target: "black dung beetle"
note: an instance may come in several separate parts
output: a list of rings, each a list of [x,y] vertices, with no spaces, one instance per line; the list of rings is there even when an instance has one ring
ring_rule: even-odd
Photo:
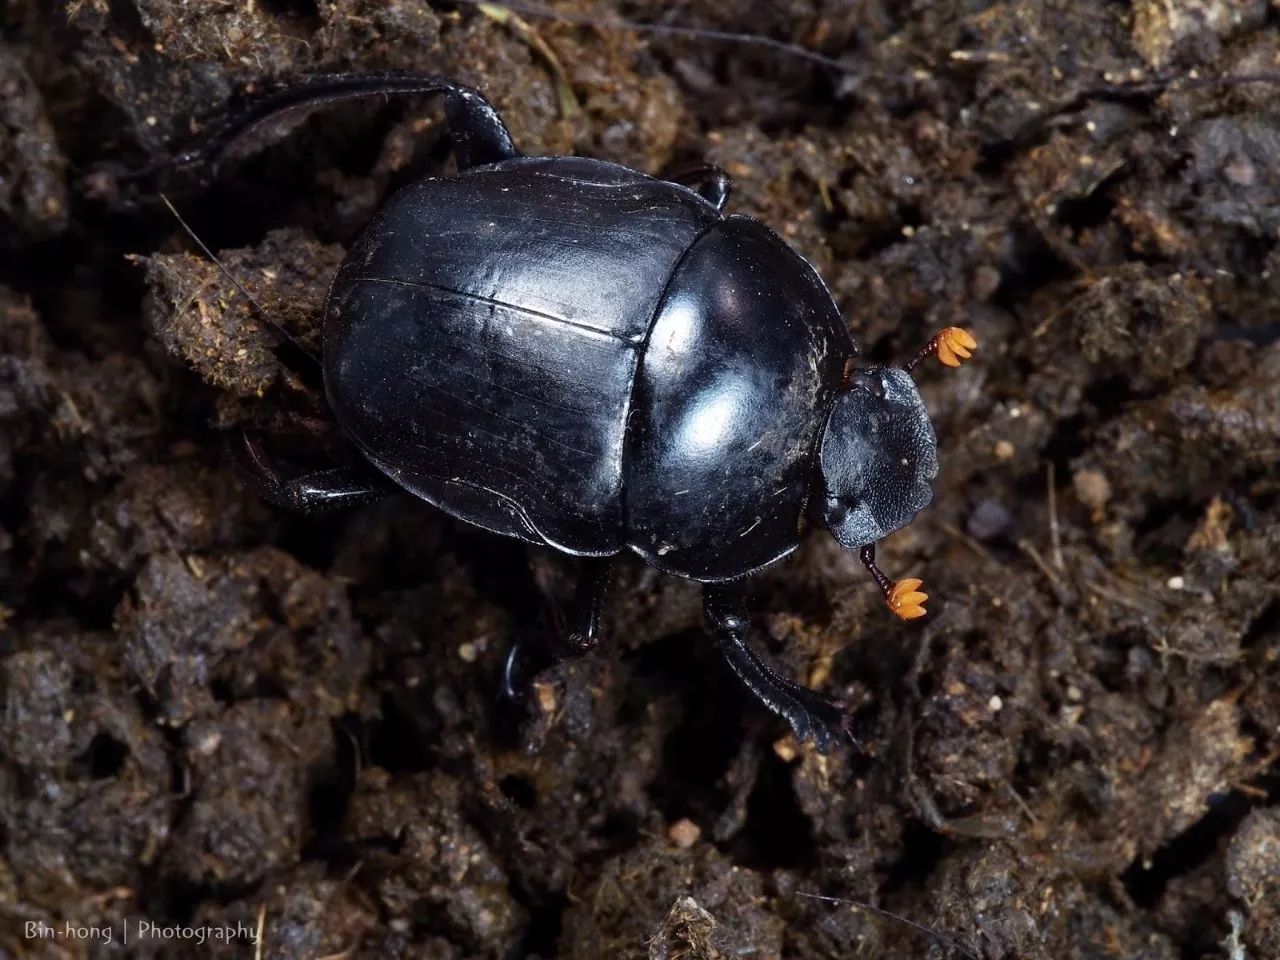
[[[310,104],[378,94],[443,93],[458,174],[411,184],[389,199],[351,249],[330,288],[324,319],[323,381],[332,413],[371,468],[336,468],[286,480],[257,443],[246,438],[244,459],[252,486],[276,504],[305,511],[361,502],[397,486],[475,526],[588,559],[561,652],[578,655],[594,647],[608,560],[628,548],[662,571],[703,583],[706,615],[730,667],[762,702],[823,751],[850,726],[843,708],[769,669],[748,646],[742,580],[795,550],[809,512],[845,547],[857,549],[896,614],[906,619],[924,615],[918,579],[891,581],[876,568],[873,543],[910,522],[929,501],[937,468],[935,432],[909,371],[930,354],[953,367],[977,344],[962,328],[947,328],[904,368],[855,366],[856,347],[835,304],[811,265],[767,227],[749,217],[723,214],[731,183],[719,168],[704,167],[674,183],[599,159],[519,155],[501,118],[479,92],[445,78],[396,72],[316,77],[266,96],[179,160],[217,162],[243,133],[287,110]]]

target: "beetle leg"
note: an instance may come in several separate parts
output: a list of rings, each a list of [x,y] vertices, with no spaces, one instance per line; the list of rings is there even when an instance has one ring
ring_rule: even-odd
[[[388,492],[387,487],[373,478],[369,472],[343,467],[312,472],[290,479],[284,478],[259,443],[243,433],[238,458],[238,466],[248,485],[261,497],[279,506],[304,514],[324,512],[357,505],[379,498]]]
[[[733,182],[728,173],[718,166],[710,163],[676,168],[666,179],[670,182],[687,187],[697,193],[719,210],[723,210],[733,188]]]
[[[525,676],[529,669],[524,662],[527,654],[524,644],[517,640],[510,646],[504,664],[501,687],[501,694],[503,698],[512,703],[521,704],[525,699]]]
[[[504,121],[485,97],[471,88],[461,87],[458,91],[449,93],[445,98],[445,108],[454,147],[454,155],[459,171],[474,166],[499,162],[519,155]]]
[[[454,143],[454,153],[459,169],[510,159],[518,154],[506,126],[492,104],[476,90],[445,77],[399,70],[376,73],[314,75],[275,89],[250,103],[214,129],[200,143],[158,166],[202,164],[214,169],[245,136],[275,118],[301,108],[363,97],[439,93],[445,94],[445,109]]]
[[[503,694],[510,701],[519,702],[524,699],[525,679],[532,677],[558,660],[579,658],[591,652],[599,643],[599,618],[612,567],[612,557],[583,559],[583,567],[576,587],[568,624],[560,605],[547,599],[547,629],[543,643],[516,640],[512,646],[505,662],[502,682]]]
[[[875,544],[867,544],[860,549],[860,558],[880,588],[892,612],[899,617],[906,620],[916,619],[925,615],[924,602],[928,599],[928,595],[918,590],[923,582],[917,578],[906,578],[896,581],[891,580],[881,571],[876,562]]]
[[[740,589],[721,584],[708,584],[704,589],[704,610],[728,664],[741,681],[766,707],[789,723],[798,743],[812,738],[818,750],[825,754],[836,740],[842,738],[855,742],[851,730],[851,717],[843,706],[790,679],[778,675],[752,650],[747,641],[750,625]]]
[[[599,644],[598,630],[600,614],[612,567],[612,558],[586,558],[576,588],[571,611],[570,624],[566,625],[562,612],[557,605],[552,605],[553,626],[551,639],[552,653],[559,659],[583,657]]]

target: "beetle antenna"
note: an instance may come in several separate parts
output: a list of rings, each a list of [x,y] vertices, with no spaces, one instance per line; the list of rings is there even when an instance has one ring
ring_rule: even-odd
[[[842,73],[853,74],[861,72],[856,66],[798,45],[762,35],[668,24],[650,23],[563,12],[518,2],[490,2],[486,0],[453,0],[454,3],[483,9],[487,7],[501,9],[523,16],[555,20],[565,23],[619,29],[640,33],[648,33],[759,46],[783,55],[807,61]]]
[[[977,347],[977,341],[966,329],[958,327],[948,327],[933,336],[925,346],[903,369],[910,374],[921,362],[935,355],[943,365],[950,367],[959,367],[963,360],[971,357],[971,351]]]
[[[255,297],[219,259],[195,232],[164,193],[160,193],[159,197],[186,234],[200,249],[206,256],[250,303],[257,318],[279,337],[294,346],[317,365],[321,364],[320,358],[303,342],[271,317]]]
[[[798,891],[795,896],[836,904],[845,904],[854,906],[886,919],[896,921],[915,931],[923,934],[973,960],[980,960],[979,956],[955,939],[935,929],[861,900],[835,897]]]
[[[929,595],[919,590],[923,582],[918,578],[905,578],[895,581],[886,576],[877,564],[875,543],[863,545],[860,551],[859,557],[881,591],[892,613],[905,621],[917,619],[926,615],[925,603]]]

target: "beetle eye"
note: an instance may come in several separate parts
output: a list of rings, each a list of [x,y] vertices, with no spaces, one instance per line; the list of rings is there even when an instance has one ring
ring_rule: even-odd
[[[843,523],[850,512],[849,506],[843,499],[828,492],[826,499],[826,506],[825,515],[829,524],[834,523]]]

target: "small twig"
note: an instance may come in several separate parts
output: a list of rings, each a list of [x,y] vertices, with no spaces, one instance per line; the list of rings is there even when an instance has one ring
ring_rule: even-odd
[[[1051,582],[1056,587],[1060,588],[1064,585],[1058,573],[1027,540],[1023,539],[1017,542],[1018,548],[1031,559],[1040,570]]]
[[[865,902],[851,899],[834,897],[798,891],[797,896],[830,903],[851,905],[887,919],[897,921],[918,932],[933,938],[941,944],[959,952],[973,960],[980,960],[977,954],[971,951],[955,939],[927,926]]]
[[[1260,802],[1268,800],[1270,795],[1268,790],[1250,784],[1234,783],[1232,789],[1244,794],[1248,797],[1255,801]]]
[[[1051,461],[1047,464],[1046,479],[1050,529],[1051,546],[1054,565],[1058,570],[1062,570],[1064,566],[1061,544],[1059,523],[1057,510],[1055,464]]]
[[[1145,605],[1119,590],[1102,586],[1094,582],[1087,582],[1085,586],[1088,591],[1103,599],[1143,614],[1150,614],[1152,610],[1151,606]],[[1157,604],[1161,603],[1149,594],[1143,594]]]
[[[825,180],[820,178],[817,182],[818,192],[825,211],[829,214],[833,213],[835,209],[829,188]]]
[[[1020,795],[1010,782],[1006,780],[1004,785],[1017,804],[1033,824],[1039,825],[1040,821],[1024,798]]]
[[[134,889],[124,886],[117,886],[105,891],[95,894],[88,898],[88,902],[99,908],[114,900],[133,898],[136,895]]]
[[[988,62],[1003,63],[1011,62],[1010,54],[1000,51],[963,50],[958,49],[950,51],[949,59],[960,62],[990,63]]]
[[[983,560],[1002,566],[1003,564],[978,541],[969,534],[947,521],[940,521],[940,525],[945,533],[962,543]]]
[[[516,2],[493,2],[489,0],[454,0],[457,3],[480,8],[502,8],[522,16],[548,18],[571,24],[608,28],[709,40],[714,40],[765,47],[781,54],[801,59],[844,73],[858,73],[862,70],[856,65],[837,60],[796,45],[765,36],[710,29],[622,20],[610,20],[600,16],[564,12]]]
[[[580,107],[567,73],[549,43],[526,21],[520,17],[514,7],[478,0],[474,4],[480,13],[501,25],[510,27],[544,59],[554,74],[558,102],[562,117],[568,118],[580,112]]]
[[[264,933],[266,906],[265,902],[260,905],[257,919],[256,932],[255,960],[262,960],[264,947]]]
[[[1244,656],[1242,652],[1215,654],[1198,653],[1187,649],[1170,645],[1166,638],[1162,636],[1159,642],[1151,645],[1152,649],[1161,655],[1162,663],[1167,665],[1168,656],[1180,657],[1189,663],[1226,664],[1237,662]]]

